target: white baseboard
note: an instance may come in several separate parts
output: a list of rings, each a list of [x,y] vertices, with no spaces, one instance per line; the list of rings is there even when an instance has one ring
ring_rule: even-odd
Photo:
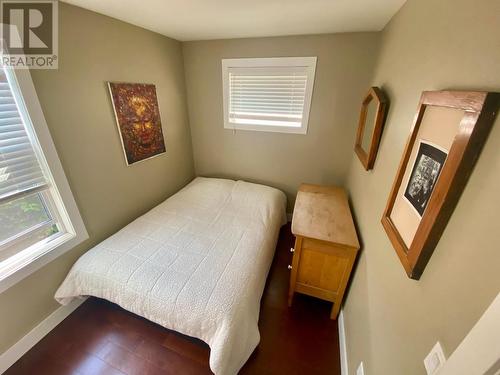
[[[58,308],[10,348],[0,355],[0,374],[4,372],[18,360],[53,329],[85,301],[85,299],[75,299],[69,304]]]
[[[345,332],[344,317],[343,310],[341,310],[338,317],[338,327],[339,337],[340,357],[341,371],[341,375],[348,375],[348,362],[347,358],[346,337]]]

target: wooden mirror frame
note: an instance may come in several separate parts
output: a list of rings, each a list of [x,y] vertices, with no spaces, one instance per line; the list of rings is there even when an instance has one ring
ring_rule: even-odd
[[[359,120],[355,145],[355,151],[364,167],[367,171],[373,168],[377,153],[380,141],[382,130],[384,124],[388,100],[382,90],[377,87],[371,87],[363,100],[360,112]],[[375,117],[375,122],[371,138],[369,150],[364,150],[362,144],[366,121],[368,104],[373,101],[376,103],[377,107]]]
[[[418,280],[429,260],[441,236],[465,186],[494,122],[496,114],[500,105],[500,93],[479,92],[441,91],[429,91],[422,94],[413,126],[402,157],[382,219],[382,224],[406,272],[410,278]],[[403,179],[425,110],[429,106],[444,107],[463,110],[465,114],[462,118],[445,162],[409,248],[406,245],[390,216]]]

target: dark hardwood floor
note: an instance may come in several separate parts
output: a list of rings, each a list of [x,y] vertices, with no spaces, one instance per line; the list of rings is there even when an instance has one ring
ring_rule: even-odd
[[[163,328],[104,300],[90,298],[69,316],[7,371],[6,375],[23,374],[49,375],[70,374],[74,375],[103,374],[129,375],[142,374],[211,374],[208,363],[210,349],[205,343]],[[340,365],[337,322],[329,319],[331,304],[302,295],[296,295],[292,308],[287,308],[287,296],[289,272],[287,266],[291,260],[290,248],[293,244],[293,238],[289,225],[282,228],[275,256],[262,301],[259,328],[261,335],[260,343],[240,373],[245,374],[292,374],[303,375],[326,374],[331,375],[340,374]]]

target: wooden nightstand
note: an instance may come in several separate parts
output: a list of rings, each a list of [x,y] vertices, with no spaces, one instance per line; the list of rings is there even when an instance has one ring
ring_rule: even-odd
[[[292,265],[288,267],[291,271],[288,303],[291,307],[294,293],[297,292],[334,302],[331,314],[331,319],[336,319],[339,312],[346,286],[359,248],[359,244],[357,236],[345,191],[341,188],[306,184],[302,184],[299,189],[296,200],[292,222],[292,233],[296,236],[295,247],[291,249],[293,256]]]

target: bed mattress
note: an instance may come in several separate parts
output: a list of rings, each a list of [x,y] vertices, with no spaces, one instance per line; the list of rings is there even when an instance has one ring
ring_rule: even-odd
[[[211,347],[210,368],[216,375],[237,374],[259,342],[258,320],[262,293],[273,256],[280,227],[286,222],[285,208],[286,198],[282,192],[271,187],[239,181],[203,178],[197,178],[179,192],[84,254],[74,265],[54,297],[63,305],[78,297],[94,296],[111,301],[130,311],[165,327],[205,341]]]

